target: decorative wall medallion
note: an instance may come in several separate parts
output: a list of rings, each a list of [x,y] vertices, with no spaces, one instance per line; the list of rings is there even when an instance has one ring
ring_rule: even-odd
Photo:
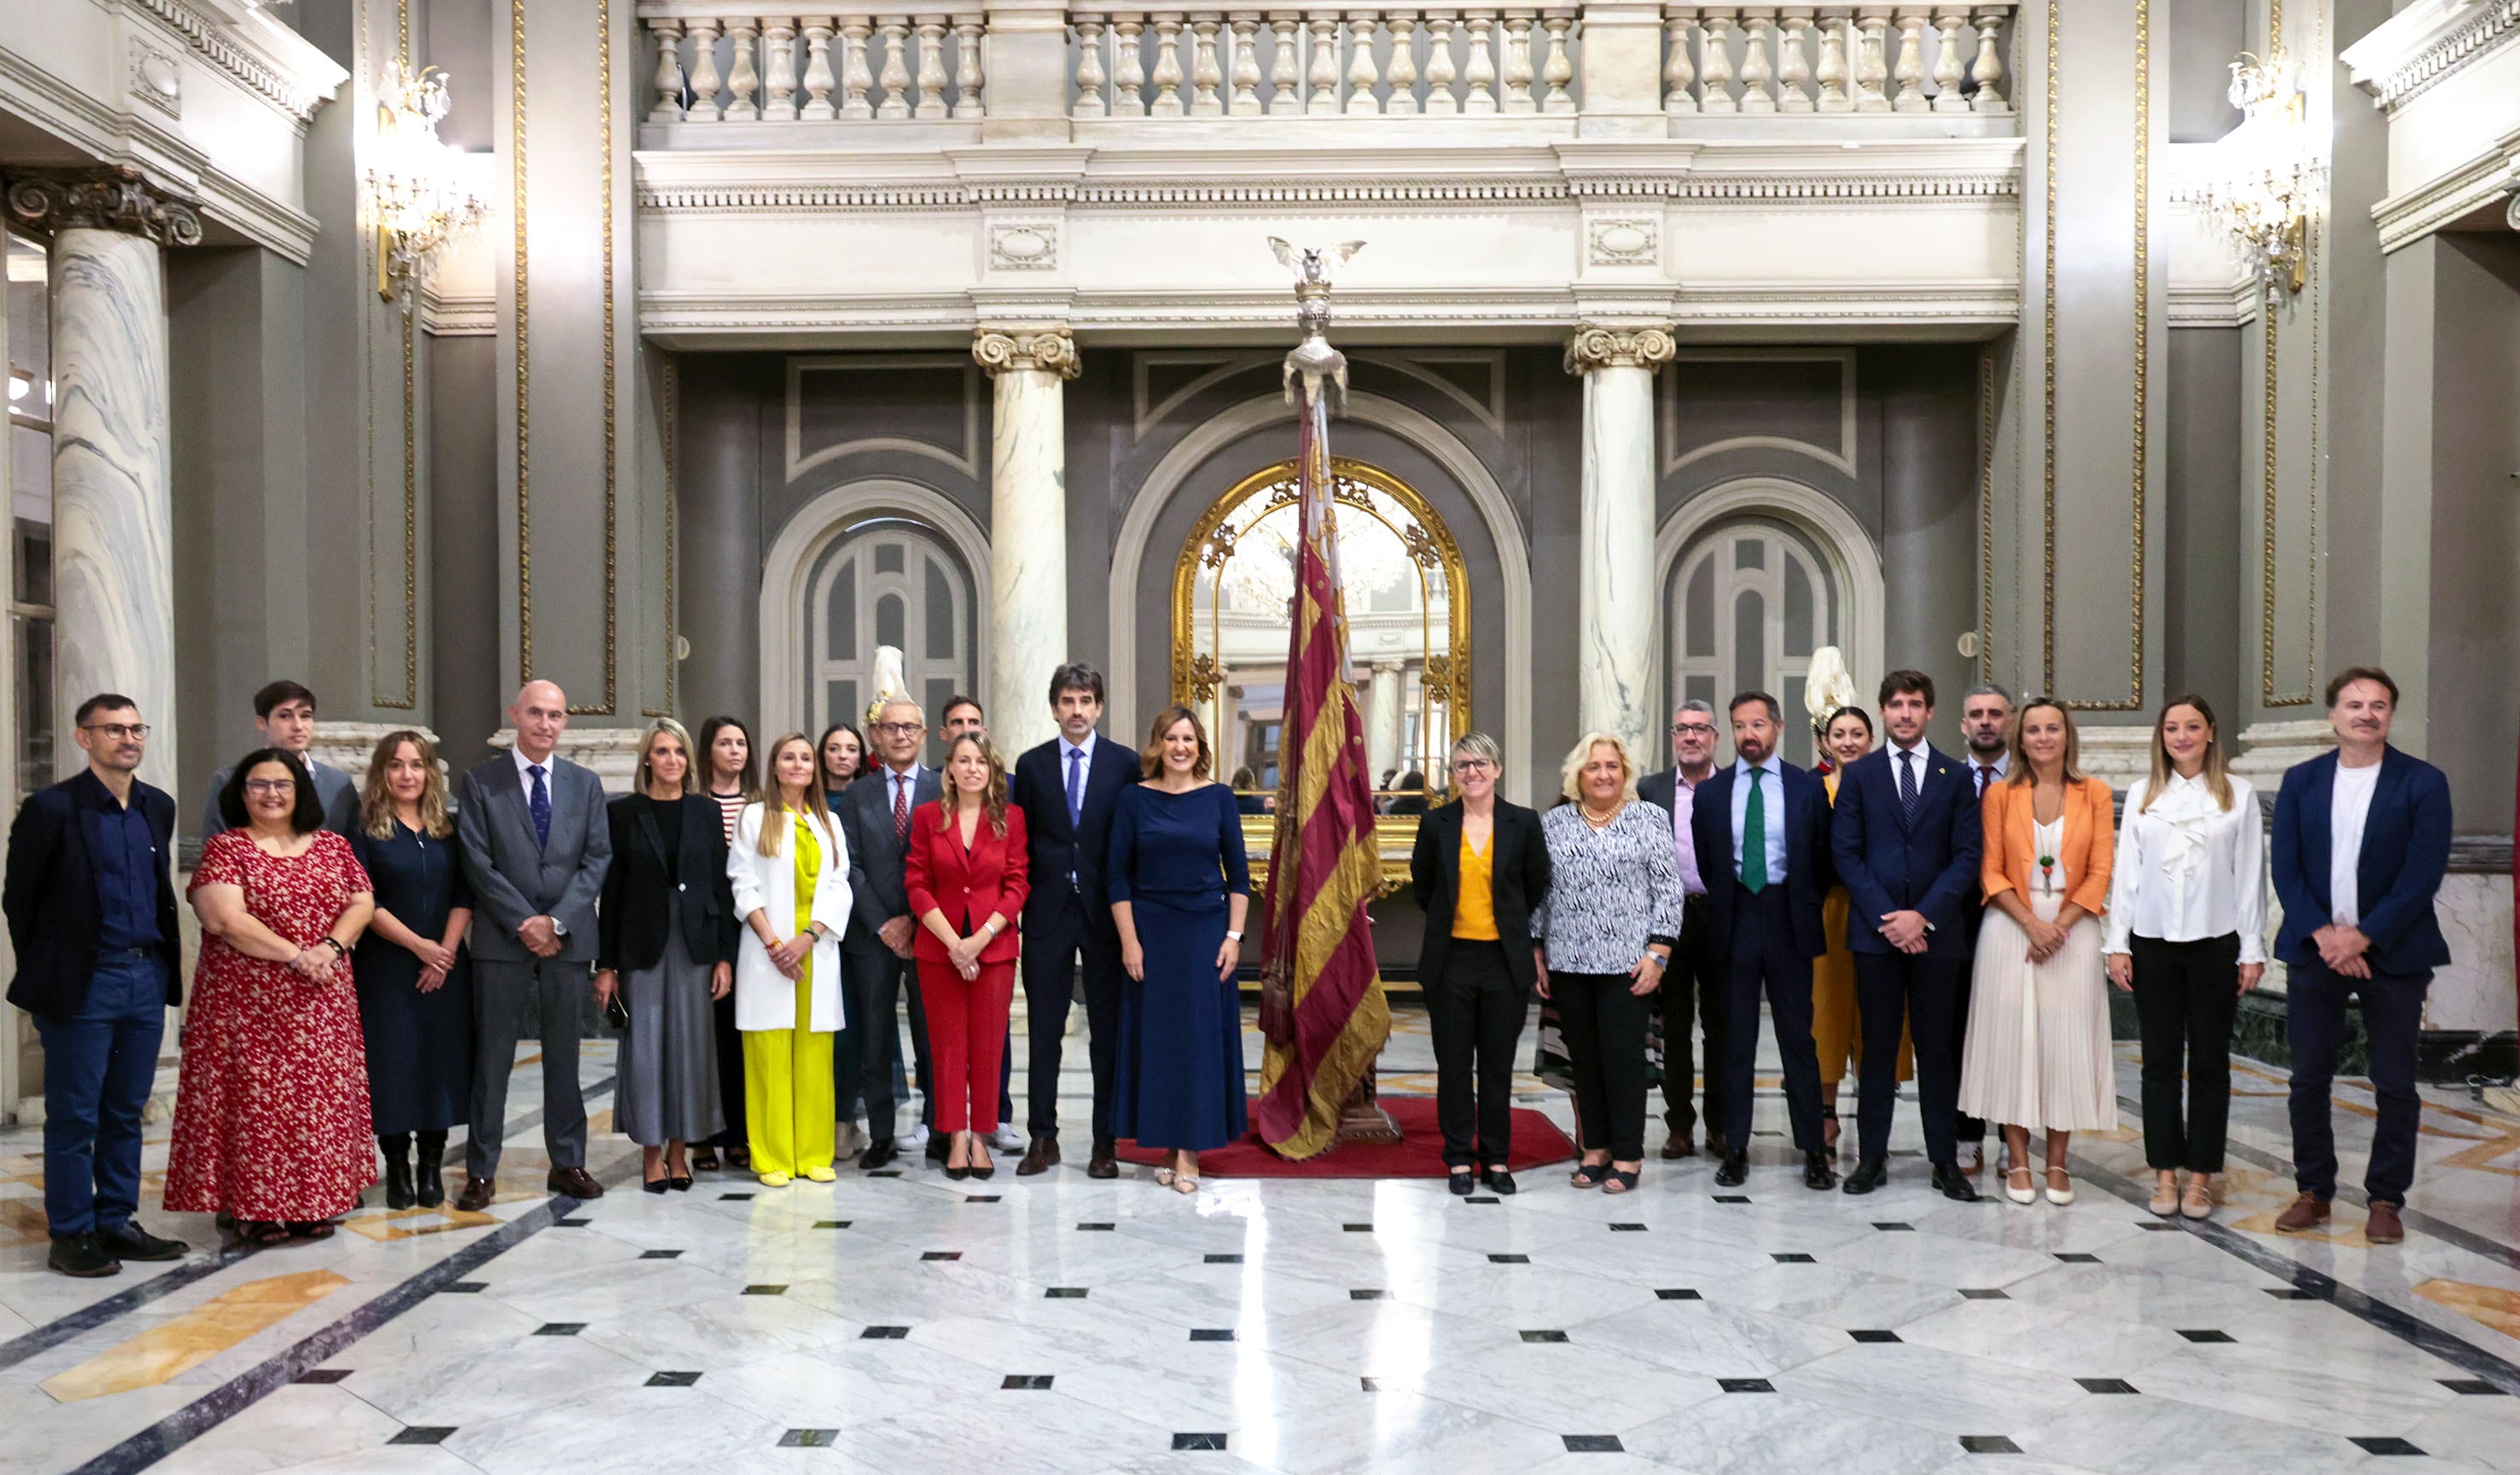
[[[1033,224],[1004,224],[991,226],[989,241],[990,267],[1002,270],[1049,270],[1057,266],[1057,226],[1049,223]]]
[[[177,61],[172,55],[150,46],[136,36],[129,39],[129,94],[173,117],[181,116],[180,72]]]
[[[1589,226],[1589,260],[1592,265],[1646,265],[1654,262],[1658,242],[1658,222],[1649,217],[1614,217],[1593,220]]]

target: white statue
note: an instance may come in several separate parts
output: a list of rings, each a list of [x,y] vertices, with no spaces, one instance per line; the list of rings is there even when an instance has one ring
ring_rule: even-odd
[[[874,671],[874,694],[866,710],[865,721],[870,727],[878,722],[882,708],[888,702],[900,699],[916,700],[908,691],[902,650],[890,646],[878,646],[876,652]]]
[[[1805,703],[1816,738],[1824,738],[1827,721],[1833,713],[1857,702],[1859,694],[1840,649],[1833,646],[1824,646],[1814,651],[1808,671]]]
[[[1282,379],[1288,403],[1298,403],[1295,384],[1300,377],[1311,400],[1321,403],[1326,381],[1335,386],[1341,402],[1347,389],[1346,361],[1326,339],[1329,319],[1328,294],[1333,276],[1366,243],[1354,240],[1331,246],[1298,248],[1281,238],[1272,237],[1269,242],[1280,263],[1293,272],[1298,302],[1298,320],[1304,338],[1283,360]]]

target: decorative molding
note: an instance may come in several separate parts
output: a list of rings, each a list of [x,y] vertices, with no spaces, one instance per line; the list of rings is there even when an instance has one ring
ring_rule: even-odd
[[[8,215],[19,226],[49,235],[71,229],[95,229],[142,237],[163,246],[197,246],[202,238],[201,219],[191,203],[152,185],[139,169],[128,164],[91,167],[11,171],[5,184]]]
[[[1177,407],[1225,379],[1265,366],[1275,370],[1283,355],[1267,351],[1243,354],[1193,351],[1186,352],[1144,351],[1131,354],[1133,392],[1133,440],[1143,440],[1150,428]],[[1190,367],[1199,365],[1213,366],[1150,406],[1148,370],[1152,367]]]
[[[276,44],[302,48],[305,55],[299,59],[304,70],[322,77],[329,67],[334,74],[322,85],[294,77],[239,44],[232,35],[236,22],[214,18],[187,0],[125,0],[128,5],[155,18],[198,55],[264,102],[283,111],[302,126],[325,102],[333,99],[345,76],[314,48],[266,18],[256,16],[256,23],[287,39]]]
[[[126,37],[128,66],[126,93],[130,96],[177,120],[182,116],[181,74],[176,58],[153,46],[137,34]]]
[[[1672,360],[1678,348],[1670,331],[1662,327],[1611,327],[1588,325],[1578,329],[1565,347],[1563,363],[1566,373],[1579,375],[1605,368],[1639,368],[1651,371]]]
[[[992,223],[988,229],[989,267],[994,270],[1051,271],[1058,267],[1059,228],[1057,221],[1042,221]]]
[[[1661,221],[1651,216],[1598,217],[1587,222],[1588,263],[1595,266],[1652,266],[1657,264]]]
[[[977,483],[981,475],[981,409],[977,371],[971,360],[959,354],[862,354],[833,357],[790,358],[787,363],[784,479],[792,483],[811,468],[849,455],[880,451],[904,452],[937,461]],[[964,371],[964,444],[959,452],[930,442],[899,436],[862,437],[820,447],[808,454],[802,448],[802,378],[809,373],[875,372],[909,368],[950,368]]]
[[[1859,473],[1857,357],[1853,349],[1753,348],[1685,349],[1675,355],[1676,360],[1693,362],[1829,362],[1839,366],[1839,445],[1835,450],[1793,437],[1761,434],[1726,437],[1679,452],[1678,390],[1671,380],[1660,398],[1665,459],[1659,472],[1665,476],[1696,461],[1729,451],[1752,448],[1769,448],[1808,456],[1852,478]]]
[[[564,731],[554,750],[557,756],[594,771],[608,795],[616,796],[630,792],[636,781],[640,750],[647,731],[645,725],[634,727],[573,727]],[[489,744],[499,752],[513,751],[516,730],[502,727],[489,737]]]
[[[2514,130],[2461,163],[2426,183],[2376,202],[2371,208],[2383,253],[2393,252],[2491,204],[2520,180],[2520,130]]]
[[[983,372],[993,378],[1010,370],[1053,373],[1062,380],[1075,380],[1081,372],[1080,357],[1072,336],[1065,327],[1023,328],[983,326],[975,331],[971,354]]]
[[[600,191],[603,432],[602,442],[604,555],[604,699],[600,705],[571,709],[591,715],[614,715],[619,707],[619,669],[617,554],[619,469],[618,447],[617,280],[615,252],[614,114],[612,104],[613,31],[609,0],[597,0],[598,135],[600,154]]]
[[[511,26],[511,122],[513,250],[515,437],[518,576],[520,685],[532,679],[530,465],[530,396],[529,225],[526,42],[526,0],[509,0]]]
[[[495,294],[440,295],[425,283],[419,291],[417,310],[421,331],[431,337],[494,335],[498,330]]]
[[[2417,0],[2340,54],[2352,81],[2372,94],[2375,105],[2394,112],[2416,97],[2453,75],[2520,30],[2520,0]]]
[[[354,789],[362,786],[376,745],[388,736],[399,732],[416,732],[435,749],[441,740],[436,733],[422,724],[389,722],[329,721],[319,721],[307,751],[309,757],[342,771],[350,777]],[[442,757],[437,762],[441,772],[447,767]]]
[[[1501,350],[1418,350],[1403,355],[1354,351],[1348,354],[1351,365],[1372,364],[1399,373],[1427,385],[1469,411],[1485,428],[1502,438],[1506,433],[1506,354]],[[1445,377],[1431,372],[1423,366],[1438,363],[1477,363],[1489,371],[1489,394],[1483,401]]]
[[[1295,176],[1277,180],[1086,183],[1073,190],[1074,205],[1108,208],[1375,204],[1551,203],[1593,198],[1781,204],[1858,200],[1884,204],[2017,198],[2019,188],[2017,167],[1958,172],[1722,174],[1641,179],[1621,190],[1594,178],[1577,185],[1546,176],[1501,179],[1488,176],[1323,182]],[[642,183],[636,197],[641,209],[664,213],[789,213],[973,206],[997,202],[965,183],[681,181]]]

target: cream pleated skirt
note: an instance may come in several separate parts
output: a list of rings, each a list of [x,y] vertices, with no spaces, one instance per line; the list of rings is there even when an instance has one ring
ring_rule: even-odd
[[[2047,1131],[2109,1130],[2118,1126],[2110,1020],[2098,921],[2087,917],[2073,925],[2061,950],[2045,963],[2029,962],[2027,933],[1999,908],[1989,907],[1977,942],[1959,1093],[1960,1111],[1987,1121]],[[2062,896],[2031,896],[2029,905],[2042,919],[2052,920],[2063,905]]]

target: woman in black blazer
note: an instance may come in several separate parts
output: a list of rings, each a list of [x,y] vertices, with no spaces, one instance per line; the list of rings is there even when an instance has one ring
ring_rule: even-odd
[[[1541,965],[1528,919],[1551,886],[1551,862],[1537,813],[1496,796],[1503,761],[1494,739],[1474,732],[1457,741],[1450,756],[1456,800],[1422,815],[1411,865],[1414,891],[1425,918],[1418,976],[1427,1005],[1438,1066],[1438,1112],[1454,1194],[1471,1193],[1474,1174],[1499,1195],[1516,1191],[1508,1167],[1510,1142],[1510,1080],[1513,1056]]]
[[[630,1017],[618,1050],[616,1126],[642,1147],[646,1191],[687,1190],[692,1184],[685,1143],[705,1141],[723,1129],[712,1003],[729,993],[738,933],[727,868],[727,847],[717,803],[698,789],[693,744],[679,722],[657,719],[643,741],[635,790],[607,806],[613,856],[601,896],[596,987],[599,1001],[608,1006],[619,990]]]

